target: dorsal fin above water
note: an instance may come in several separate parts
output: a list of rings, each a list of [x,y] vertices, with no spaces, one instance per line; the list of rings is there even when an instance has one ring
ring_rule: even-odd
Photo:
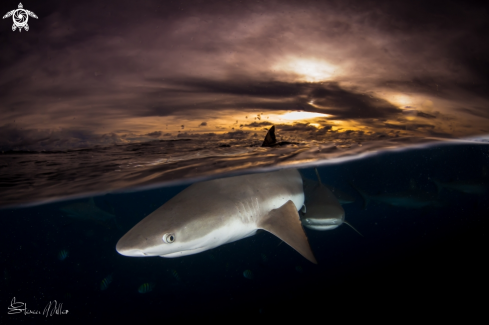
[[[258,223],[258,227],[271,233],[286,243],[311,262],[318,264],[309,244],[308,239],[302,227],[299,215],[293,202],[290,200],[282,206],[269,212],[270,213]]]
[[[269,147],[275,145],[277,141],[276,142],[275,130],[275,126],[272,126],[268,131],[264,140],[262,144],[262,147]]]

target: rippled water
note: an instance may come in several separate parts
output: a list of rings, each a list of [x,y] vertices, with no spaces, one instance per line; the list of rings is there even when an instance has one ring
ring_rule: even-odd
[[[259,170],[282,168],[288,166],[304,166],[338,162],[350,159],[357,159],[365,155],[381,152],[385,150],[409,148],[424,145],[433,145],[447,140],[424,138],[394,138],[392,139],[357,143],[346,140],[331,142],[304,141],[272,147],[261,147],[262,140],[219,140],[186,139],[154,141],[142,143],[63,151],[43,152],[26,152],[11,151],[0,154],[0,206],[13,206],[23,204],[32,204],[70,197],[76,197],[164,184],[176,184],[194,180]]]

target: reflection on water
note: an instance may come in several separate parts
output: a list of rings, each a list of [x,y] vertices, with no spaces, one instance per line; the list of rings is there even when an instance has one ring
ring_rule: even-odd
[[[369,154],[378,153],[388,149],[399,149],[438,143],[444,140],[431,138],[401,137],[374,141],[356,142],[352,139],[337,139],[333,141],[302,141],[295,142],[291,139],[282,137],[279,128],[278,139],[280,144],[270,148],[261,147],[265,133],[251,139],[218,139],[196,138],[154,141],[136,144],[118,145],[88,149],[61,151],[33,152],[21,152],[11,151],[0,154],[0,206],[8,206],[54,200],[70,196],[77,197],[138,187],[153,186],[164,184],[177,184],[181,182],[239,173],[267,168],[274,169],[289,166],[302,166],[335,163],[350,159],[356,159]]]
[[[123,193],[115,193],[68,202],[59,202],[32,207],[0,210],[3,227],[1,256],[4,267],[2,290],[8,297],[27,302],[30,308],[42,309],[50,298],[63,302],[63,309],[71,310],[67,317],[96,317],[102,319],[113,317],[106,310],[118,310],[118,316],[142,320],[161,317],[161,310],[171,310],[166,319],[238,314],[244,317],[277,318],[296,313],[306,318],[321,315],[321,306],[328,305],[337,310],[346,311],[345,301],[354,297],[367,307],[379,304],[392,310],[411,303],[414,294],[421,309],[435,300],[445,307],[459,305],[461,295],[466,303],[477,304],[470,292],[485,276],[484,258],[487,237],[484,233],[487,222],[489,178],[488,172],[489,150],[488,145],[444,145],[382,154],[341,163],[325,165],[318,168],[323,187],[319,183],[314,168],[300,169],[305,197],[305,209],[299,211],[303,224],[308,216],[316,223],[324,214],[326,222],[348,221],[363,237],[341,223],[327,230],[303,227],[318,265],[311,263],[274,235],[264,232],[191,255],[175,258],[144,257],[140,258],[121,256],[115,249],[118,240],[141,220],[194,186],[180,185]],[[108,226],[106,221],[114,216],[119,226]],[[332,207],[343,213],[327,215]],[[368,302],[374,292],[377,296],[375,303]],[[320,201],[321,195],[337,195]]]

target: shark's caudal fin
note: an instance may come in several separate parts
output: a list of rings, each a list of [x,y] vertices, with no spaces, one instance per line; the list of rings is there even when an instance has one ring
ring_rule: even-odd
[[[356,232],[363,237],[364,237],[362,234],[349,223],[345,220],[345,221],[342,222],[350,227]]]
[[[317,264],[316,260],[309,244],[308,239],[302,227],[299,215],[293,202],[290,200],[279,208],[273,210],[259,222],[258,227],[267,231],[278,237],[310,261]]]
[[[317,169],[318,168],[314,168],[315,170],[315,172],[317,176],[320,186],[323,186],[321,179],[321,178]]]
[[[276,142],[275,130],[275,126],[272,126],[268,131],[262,144],[262,147],[269,147],[275,145],[277,141]]]
[[[364,210],[366,210],[367,206],[370,201],[370,197],[362,190],[357,187],[357,186],[350,182],[350,184],[354,189],[358,191],[358,192],[362,197],[364,201]]]

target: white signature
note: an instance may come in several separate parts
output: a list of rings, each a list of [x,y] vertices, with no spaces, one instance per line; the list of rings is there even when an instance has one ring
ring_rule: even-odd
[[[33,310],[27,309],[27,305],[22,302],[17,302],[15,296],[11,302],[10,306],[8,308],[8,314],[16,314],[23,313],[24,315],[33,314],[41,314],[40,310]],[[42,313],[43,316],[63,315],[68,314],[69,310],[63,310],[62,307],[63,304],[58,302],[55,300],[49,302],[44,309]]]

